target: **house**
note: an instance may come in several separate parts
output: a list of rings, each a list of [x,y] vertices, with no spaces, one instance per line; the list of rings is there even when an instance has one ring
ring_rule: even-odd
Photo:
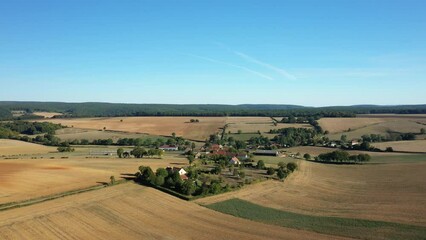
[[[169,151],[178,151],[178,147],[174,145],[163,145],[159,147],[160,150]]]
[[[210,151],[212,152],[216,152],[223,149],[223,146],[219,144],[213,144],[212,146],[211,144]]]
[[[239,153],[237,156],[238,159],[245,160],[249,159],[249,157],[247,153]]]
[[[235,165],[240,165],[241,164],[240,160],[236,157],[232,157],[230,161],[229,162],[230,164]]]
[[[360,145],[360,142],[357,140],[352,140],[351,142],[351,146]]]
[[[274,156],[278,156],[279,154],[280,153],[276,150],[258,150],[260,149],[257,150],[252,154],[259,155]]]
[[[187,180],[188,178],[187,173],[183,168],[173,167],[174,168],[170,167],[167,167],[166,170],[170,173],[178,172],[182,180]]]
[[[187,173],[183,168],[173,167],[173,172],[178,171],[181,176],[187,174]]]

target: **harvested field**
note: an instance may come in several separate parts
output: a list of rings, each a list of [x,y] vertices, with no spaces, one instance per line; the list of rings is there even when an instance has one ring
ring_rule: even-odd
[[[340,139],[341,135],[346,135],[348,139],[359,139],[362,135],[379,134],[383,136],[389,136],[389,133],[419,133],[422,128],[426,128],[426,118],[420,116],[416,117],[393,117],[371,118],[362,117],[358,118],[323,118],[318,121],[323,129],[331,132],[327,136],[331,139],[336,140]],[[351,131],[347,131],[350,127]]]
[[[386,221],[415,225],[426,226],[424,215],[426,211],[426,187],[425,183],[426,167],[426,161],[414,163],[404,163],[398,162],[386,164],[352,165],[340,165],[322,164],[304,161],[299,161],[299,169],[288,178],[284,183],[276,181],[268,181],[244,188],[243,190],[197,200],[198,203],[209,204],[233,198],[238,198],[267,207],[303,214],[322,216],[329,216]]]
[[[153,189],[130,183],[119,185],[98,190],[79,194],[21,208],[4,211],[0,216],[0,239],[7,239],[133,239],[330,239],[331,236],[310,232],[263,224],[234,217],[211,210],[190,202],[184,201]]]
[[[57,151],[55,147],[50,147],[42,145],[25,142],[21,141],[6,139],[0,139],[0,156],[26,155],[29,154],[42,154],[50,152],[55,152]]]
[[[426,140],[417,140],[413,141],[398,141],[386,142],[374,143],[372,144],[373,146],[378,148],[384,150],[388,147],[392,147],[394,151],[415,152],[426,152]]]
[[[52,118],[53,116],[62,115],[64,114],[57,112],[33,112],[32,114],[37,116],[41,116],[45,118]]]
[[[145,165],[150,166],[154,169],[159,167],[174,166],[183,166],[187,164],[187,160],[184,158],[166,156],[162,159],[142,159],[94,158],[73,157],[65,159],[24,159],[0,160],[0,204],[10,202],[26,200],[34,198],[88,187],[101,184],[109,181],[110,176],[114,175],[117,180],[124,174],[128,173],[132,174],[135,173],[140,165]]]
[[[297,146],[299,147],[294,147],[282,149],[284,151],[289,154],[291,153],[294,154],[300,153],[302,157],[305,153],[307,153],[313,156],[316,156],[323,153],[326,153],[342,149],[325,147],[307,146]],[[348,151],[350,155],[364,153],[368,154],[372,156],[404,156],[404,154],[400,153],[379,152],[350,150],[352,151]]]
[[[292,124],[278,123],[277,126],[274,125],[272,119],[268,117],[226,117],[226,124],[230,124],[226,132],[231,131],[231,133],[237,133],[239,129],[244,133],[255,133],[259,131],[262,133],[267,133],[272,129],[291,128],[289,127],[300,128],[311,128],[311,125],[307,124]]]
[[[143,133],[153,135],[159,135],[170,136],[174,131],[177,136],[183,136],[184,138],[202,141],[208,138],[209,135],[216,132],[225,125],[225,117],[118,117],[116,118],[89,118],[67,119],[54,119],[42,120],[54,123],[59,123],[65,126],[86,129],[90,129],[101,130],[105,128],[108,130],[119,131],[133,133]],[[197,118],[201,122],[197,123],[190,123],[190,119]]]
[[[125,138],[140,138],[144,139],[149,138],[154,140],[158,138],[164,138],[166,137],[145,134],[124,132],[110,131],[92,130],[88,129],[70,128],[64,128],[56,131],[56,136],[64,141],[68,141],[86,139],[90,141],[101,139],[112,139],[115,143],[118,139]]]

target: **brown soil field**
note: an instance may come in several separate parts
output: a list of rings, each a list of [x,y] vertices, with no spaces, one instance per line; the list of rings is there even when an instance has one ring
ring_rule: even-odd
[[[115,118],[89,118],[67,119],[55,119],[41,120],[55,123],[59,123],[65,126],[86,129],[90,129],[101,130],[105,127],[107,130],[120,131],[134,133],[142,133],[154,135],[159,135],[170,136],[174,131],[177,136],[182,136],[188,139],[204,141],[209,135],[218,131],[218,129],[224,126],[226,118],[222,117],[117,117]],[[191,118],[199,119],[200,123],[190,123]]]
[[[243,190],[197,200],[200,204],[208,204],[225,200],[231,198],[240,198],[260,205],[292,212],[314,215],[331,216],[377,220],[405,223],[415,225],[426,226],[424,215],[426,211],[426,186],[425,182],[426,170],[426,162],[359,165],[339,165],[323,164],[304,161],[299,161],[299,170],[292,174],[284,183],[272,180],[244,188]]]
[[[426,140],[416,140],[414,141],[397,141],[387,142],[373,143],[372,145],[380,149],[384,150],[388,147],[392,147],[394,151],[418,152],[426,152]]]
[[[226,132],[231,131],[231,133],[237,133],[239,129],[244,133],[255,133],[259,130],[262,134],[268,132],[272,129],[291,128],[289,127],[300,128],[311,128],[311,125],[307,124],[291,124],[279,123],[275,127],[271,118],[267,117],[227,117],[225,122],[229,125]]]
[[[162,159],[141,159],[97,158],[71,157],[67,159],[22,159],[0,160],[0,204],[3,203],[19,201],[35,198],[88,187],[101,184],[109,181],[110,176],[114,175],[118,181],[122,173],[135,173],[140,165],[145,165],[150,166],[154,169],[159,167],[174,166],[184,166],[189,162],[184,158],[167,156]]]
[[[86,139],[90,141],[101,139],[111,139],[115,142],[121,138],[161,138],[159,136],[137,133],[120,132],[114,131],[105,131],[85,129],[73,128],[64,128],[56,131],[55,135],[59,138],[64,141],[68,141]]]
[[[24,155],[31,154],[42,154],[50,152],[57,152],[57,151],[55,147],[50,147],[21,141],[6,139],[0,139],[0,156]]]
[[[7,239],[329,239],[334,237],[315,233],[269,225],[238,218],[211,210],[190,202],[184,201],[153,189],[131,183],[126,183],[115,186],[62,198],[21,208],[4,211],[0,215],[0,239]]]
[[[62,113],[56,112],[34,112],[31,114],[38,116],[43,116],[45,118],[52,118],[54,116],[59,115],[63,115]]]

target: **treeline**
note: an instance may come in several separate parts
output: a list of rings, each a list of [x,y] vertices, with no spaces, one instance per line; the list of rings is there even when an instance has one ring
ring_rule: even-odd
[[[0,102],[0,119],[12,119],[11,110],[24,110],[28,112],[38,111],[59,112],[65,114],[57,117],[107,117],[130,116],[273,116],[306,118],[311,117],[319,118],[324,117],[350,117],[356,114],[383,113],[417,114],[422,113],[426,113],[426,105],[381,106],[357,106],[335,107],[323,107],[317,108],[292,105],[265,105],[259,104],[247,105],[223,105],[215,104],[207,105],[187,104],[189,105],[166,104],[129,104],[107,103],[71,103],[49,102]]]
[[[315,161],[321,162],[332,163],[361,163],[370,161],[371,159],[370,155],[366,154],[351,155],[347,152],[339,150],[337,150],[329,153],[325,153],[318,155],[315,159]]]
[[[56,130],[63,128],[64,127],[59,124],[55,124],[46,122],[36,122],[16,121],[12,121],[14,122],[10,122],[0,123],[0,128],[8,129],[14,132],[16,132],[20,134],[33,135],[45,133],[52,134],[54,134]]]

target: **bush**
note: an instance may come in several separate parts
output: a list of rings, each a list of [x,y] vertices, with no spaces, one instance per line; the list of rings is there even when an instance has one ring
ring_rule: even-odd
[[[273,175],[275,173],[275,169],[271,167],[270,166],[267,170],[267,174],[269,175]]]
[[[287,169],[292,172],[297,169],[297,164],[293,162],[291,162],[287,164]]]

